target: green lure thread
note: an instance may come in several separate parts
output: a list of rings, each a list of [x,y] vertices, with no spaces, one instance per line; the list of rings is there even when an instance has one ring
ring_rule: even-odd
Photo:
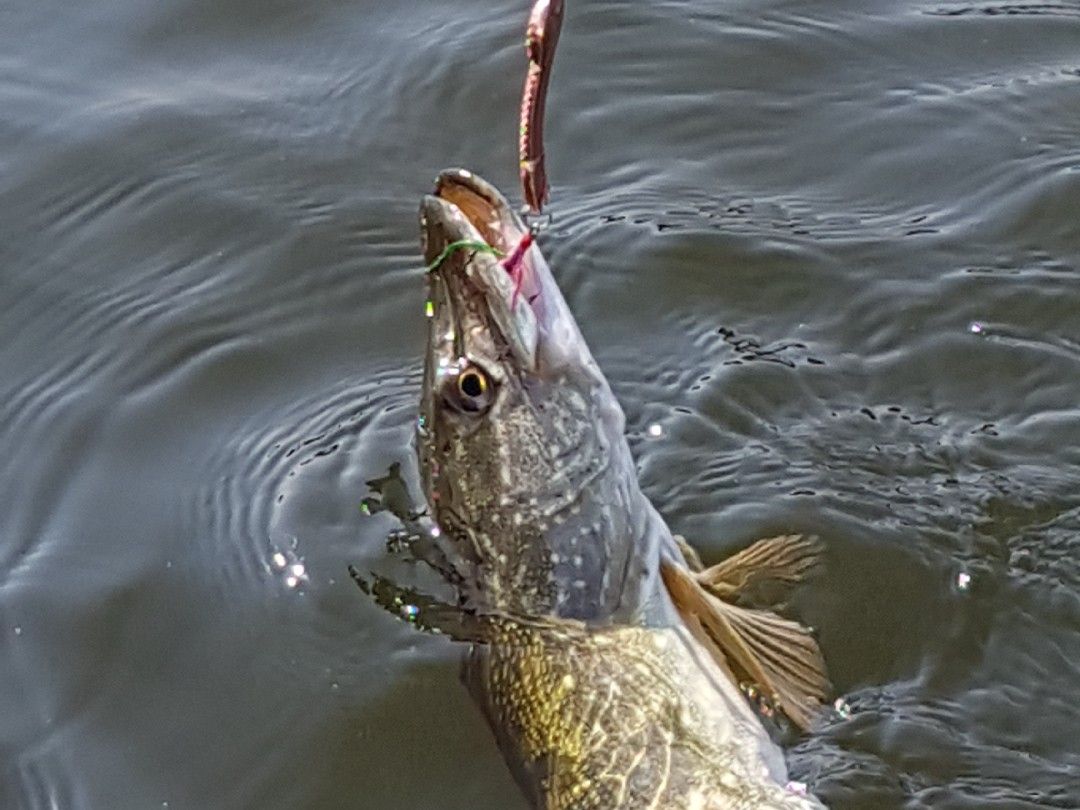
[[[500,251],[487,243],[469,240],[460,240],[448,244],[433,262],[427,266],[426,271],[428,273],[434,272],[455,252],[459,250],[467,249],[490,254],[498,258],[502,258],[504,254]]]

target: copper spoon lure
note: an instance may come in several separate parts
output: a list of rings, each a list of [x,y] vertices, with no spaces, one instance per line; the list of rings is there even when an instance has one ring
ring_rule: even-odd
[[[562,24],[564,5],[563,0],[538,0],[533,7],[528,21],[525,46],[529,64],[520,111],[519,170],[526,205],[532,213],[539,214],[549,195],[543,143],[543,127],[546,95],[556,48]]]

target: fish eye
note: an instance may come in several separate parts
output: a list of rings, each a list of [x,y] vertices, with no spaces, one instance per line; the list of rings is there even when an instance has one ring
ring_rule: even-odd
[[[464,396],[473,399],[479,398],[487,392],[488,387],[488,383],[485,376],[479,370],[470,367],[462,372],[458,377],[457,383],[460,393]]]
[[[453,386],[445,397],[453,407],[460,411],[473,414],[479,414],[485,412],[492,404],[494,397],[494,386],[488,374],[482,369],[475,365],[468,365],[461,370],[453,381]]]

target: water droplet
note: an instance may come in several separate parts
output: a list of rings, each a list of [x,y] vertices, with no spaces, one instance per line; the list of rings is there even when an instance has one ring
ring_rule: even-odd
[[[973,334],[982,334],[985,328],[983,324],[977,321],[971,323],[968,328],[968,331]]]
[[[648,427],[647,431],[649,436],[653,438],[658,438],[662,436],[664,431],[662,425],[655,423]]]
[[[400,614],[406,621],[413,622],[418,618],[420,611],[418,606],[410,604],[404,604],[400,609]]]
[[[291,571],[293,575],[297,578],[304,578],[306,574],[305,570],[305,566],[301,563],[296,563],[291,566]]]
[[[786,784],[785,789],[790,793],[801,796],[806,796],[808,792],[808,786],[805,782],[791,780]]]
[[[288,576],[285,581],[288,588],[292,589],[296,588],[299,583],[299,581],[296,577],[292,576]]]
[[[274,564],[277,568],[282,569],[286,566],[287,560],[284,554],[280,552],[274,552],[272,559]]]
[[[850,705],[842,698],[837,698],[833,704],[833,708],[841,718],[846,719],[850,717],[852,711]]]
[[[970,588],[972,577],[969,573],[963,571],[957,574],[956,581],[957,588],[962,591],[966,591]]]
[[[16,636],[20,636],[22,634],[22,630],[21,626],[16,625],[13,629],[14,633]]]
[[[425,307],[425,313],[427,318],[432,318],[434,315],[434,304],[432,300],[427,300]]]

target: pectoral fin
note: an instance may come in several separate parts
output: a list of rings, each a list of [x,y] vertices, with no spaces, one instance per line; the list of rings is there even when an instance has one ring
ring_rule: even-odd
[[[426,632],[445,635],[454,640],[479,644],[484,643],[491,637],[493,617],[482,615],[397,584],[391,580],[376,574],[366,577],[350,564],[348,570],[351,577],[362,591],[372,597],[377,604],[388,612]]]
[[[699,582],[715,595],[731,602],[740,594],[759,582],[770,581],[786,584],[794,584],[804,579],[818,566],[822,552],[821,542],[816,538],[808,538],[796,535],[786,535],[759,541],[696,575]]]
[[[690,570],[696,573],[703,571],[705,567],[697,551],[687,540],[684,536],[676,534],[672,536]]]
[[[815,714],[827,696],[830,687],[818,645],[808,630],[797,623],[765,610],[752,610],[731,604],[718,597],[705,576],[720,569],[723,576],[715,579],[736,596],[731,583],[750,581],[768,571],[770,579],[779,576],[786,581],[800,577],[807,556],[804,551],[795,554],[790,538],[777,538],[788,541],[788,548],[779,550],[777,541],[765,541],[696,576],[678,564],[663,562],[661,572],[670,595],[680,613],[700,639],[703,631],[711,653],[727,665],[722,667],[738,686],[747,681],[756,686],[775,708],[787,715],[794,724],[804,730],[809,728]],[[731,563],[741,557],[744,566],[754,560],[763,567],[760,572],[749,571]],[[763,544],[767,547],[751,554],[756,546]]]

